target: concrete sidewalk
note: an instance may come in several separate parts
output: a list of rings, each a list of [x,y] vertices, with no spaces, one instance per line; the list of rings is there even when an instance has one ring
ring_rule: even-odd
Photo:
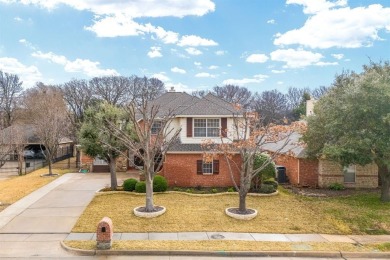
[[[161,233],[150,232],[148,233],[114,233],[113,240],[157,240],[174,241],[197,240],[230,240],[253,241],[285,242],[321,242],[344,243],[361,244],[390,242],[390,235],[340,235],[318,234],[281,234],[259,233],[244,233],[222,232],[187,232]],[[64,240],[96,240],[96,233],[70,233]]]

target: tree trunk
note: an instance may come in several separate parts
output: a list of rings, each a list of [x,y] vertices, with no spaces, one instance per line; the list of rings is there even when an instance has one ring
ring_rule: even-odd
[[[23,175],[23,164],[24,160],[22,155],[21,157],[19,154],[18,161],[18,175],[21,175],[19,176]]]
[[[386,164],[378,163],[377,162],[379,174],[381,179],[381,201],[386,202],[390,202],[390,172],[389,168]]]
[[[152,212],[154,211],[153,192],[153,180],[152,175],[149,171],[149,169],[147,169],[147,170],[145,173],[146,192],[146,202],[145,211],[148,212]]]
[[[117,190],[117,184],[116,167],[116,158],[112,156],[110,156],[109,163],[110,172],[111,184],[111,190]]]
[[[239,213],[244,214],[245,214],[247,210],[246,207],[246,198],[247,192],[244,192],[240,190],[239,195]]]
[[[49,171],[49,175],[53,175],[52,170],[52,160],[50,158],[52,157],[49,157],[48,163]]]

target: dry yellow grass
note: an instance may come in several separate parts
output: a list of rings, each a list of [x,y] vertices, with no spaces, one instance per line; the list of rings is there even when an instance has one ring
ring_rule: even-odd
[[[52,181],[59,176],[49,177],[41,177],[42,173],[43,174],[49,173],[47,167],[45,167],[32,172],[26,175],[19,176],[15,176],[5,180],[0,180],[0,201],[2,204],[0,207],[0,211],[4,209],[7,206],[15,202],[39,188]],[[53,173],[56,173],[60,175],[70,172],[75,171],[75,169],[62,169],[63,163],[59,162],[53,166]]]
[[[328,214],[321,214],[320,209],[308,203],[300,197],[284,193],[270,197],[247,197],[247,207],[258,209],[259,215],[251,221],[241,221],[228,217],[223,211],[228,207],[234,207],[238,205],[238,197],[235,193],[218,196],[191,196],[184,194],[164,193],[155,195],[155,205],[164,205],[167,209],[166,214],[154,219],[144,219],[134,216],[133,209],[137,206],[144,205],[146,197],[124,192],[120,193],[103,194],[95,197],[73,228],[72,232],[95,232],[97,224],[104,216],[110,217],[114,224],[114,232],[163,232],[210,231],[276,233],[313,233],[344,234],[351,233],[347,224],[338,221]]]
[[[114,241],[112,248],[114,250],[142,250],[146,251],[155,250],[178,250],[211,251],[280,251],[341,251],[356,252],[373,251],[373,248],[369,246],[358,246],[348,243],[331,243],[319,242],[303,243],[275,242],[234,241],[152,241],[149,240],[145,241]],[[65,241],[65,244],[70,247],[79,249],[92,250],[96,249],[96,241]]]

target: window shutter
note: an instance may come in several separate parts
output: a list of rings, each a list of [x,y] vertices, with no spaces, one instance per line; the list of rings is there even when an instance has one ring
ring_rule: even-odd
[[[213,174],[219,174],[219,160],[213,160]]]
[[[203,174],[203,168],[202,170],[203,166],[203,161],[201,160],[197,160],[197,174]]]
[[[221,118],[221,136],[223,137],[227,137],[227,118]]]
[[[192,118],[187,118],[187,137],[192,137],[192,127],[193,129],[192,124],[192,120],[193,122]]]

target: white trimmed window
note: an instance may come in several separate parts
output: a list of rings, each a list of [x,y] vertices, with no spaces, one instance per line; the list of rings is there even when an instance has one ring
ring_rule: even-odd
[[[220,135],[220,119],[194,119],[194,137],[219,137]]]
[[[345,166],[343,170],[344,174],[344,183],[355,183],[356,181],[356,166],[354,165],[348,165],[350,166]]]
[[[214,160],[211,162],[206,162],[202,160],[197,160],[197,174],[210,175],[215,174],[219,174],[219,160]]]
[[[154,121],[151,128],[151,134],[153,135],[157,135],[161,129],[162,125],[162,122],[160,121]]]

